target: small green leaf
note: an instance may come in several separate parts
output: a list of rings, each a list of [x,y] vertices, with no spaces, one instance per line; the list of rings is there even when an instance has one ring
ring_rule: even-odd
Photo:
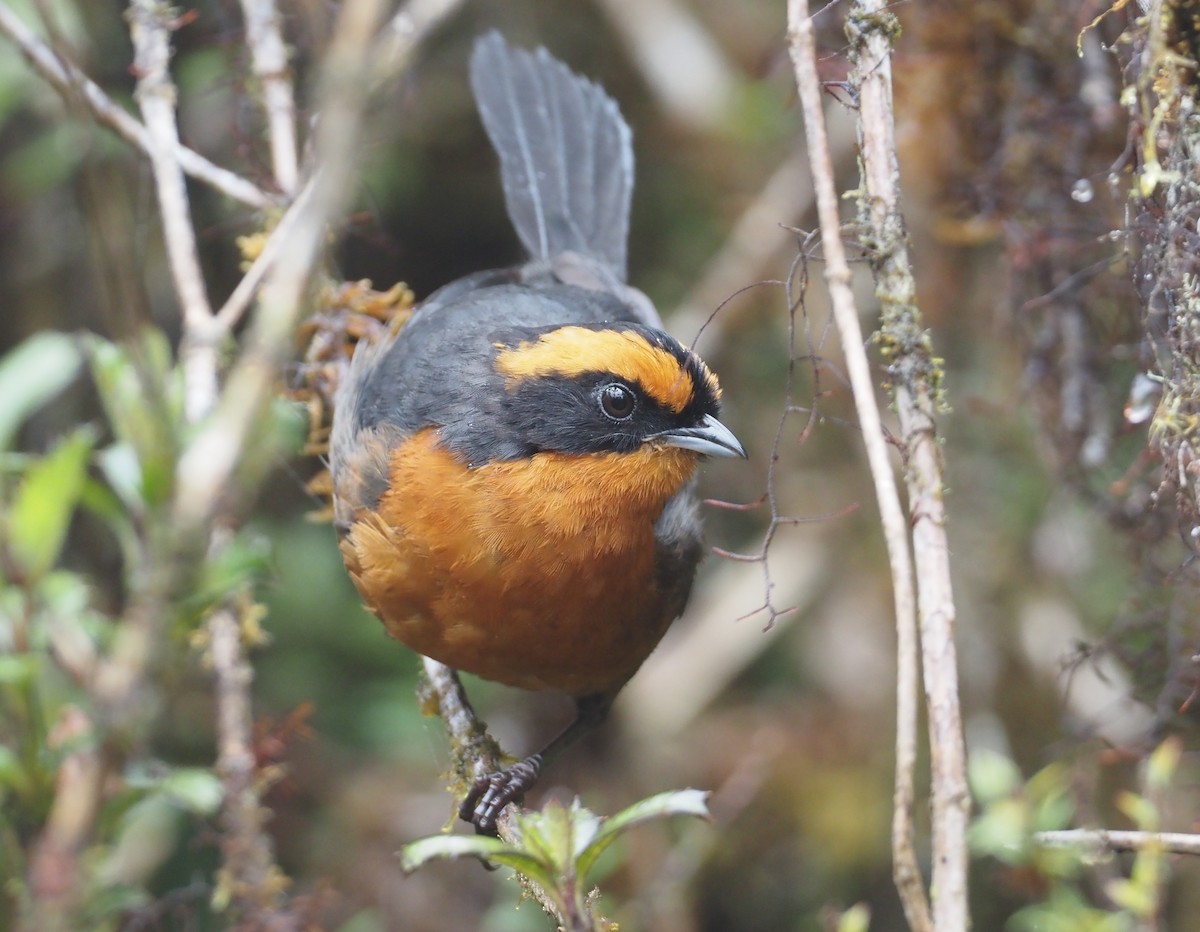
[[[573,814],[557,800],[550,799],[541,811],[518,812],[515,819],[523,848],[548,866],[557,874],[566,874],[573,870],[572,823]]]
[[[97,868],[97,877],[103,885],[142,885],[167,858],[173,849],[179,832],[180,820],[178,808],[166,796],[152,795],[130,807],[121,817],[117,841]]]
[[[869,906],[864,903],[858,903],[846,910],[838,917],[837,932],[868,932],[871,913]]]
[[[1020,865],[1027,861],[1029,840],[1029,813],[1027,805],[1023,801],[1015,799],[1001,799],[986,808],[983,814],[972,823],[968,830],[968,839],[973,850],[979,853],[993,856],[1007,864]]]
[[[101,472],[110,487],[130,511],[140,515],[145,509],[145,500],[143,496],[143,475],[136,451],[129,443],[115,443],[100,451],[97,456],[97,462]]]
[[[150,508],[166,501],[170,493],[178,444],[174,425],[181,422],[178,415],[179,377],[171,367],[170,348],[162,332],[154,328],[145,328],[134,343],[124,346],[94,336],[89,339],[87,345],[92,374],[108,419],[119,442],[128,445],[135,453],[140,472],[140,497]]]
[[[35,654],[0,654],[0,685],[7,685],[20,686],[34,681],[39,673],[41,661],[39,656]]]
[[[648,821],[683,815],[709,820],[711,815],[707,807],[708,792],[690,788],[682,790],[660,793],[632,805],[604,821],[589,844],[577,856],[576,865],[579,876],[586,877],[598,858],[622,833],[635,826]]]
[[[1147,890],[1144,886],[1123,878],[1118,878],[1108,882],[1105,886],[1105,891],[1114,904],[1138,917],[1146,917],[1151,916],[1155,905],[1155,899],[1152,892]]]
[[[79,343],[74,337],[58,332],[48,331],[31,336],[0,360],[0,433],[0,449],[8,448],[17,429],[30,414],[48,402],[74,380],[83,361]]]
[[[19,758],[11,749],[4,745],[0,744],[0,789],[13,787],[23,782],[24,777],[23,768]],[[4,793],[0,793],[1,800]]]
[[[271,540],[250,530],[243,530],[204,564],[201,575],[193,591],[184,601],[184,609],[201,616],[211,606],[267,574],[270,568]]]
[[[1075,812],[1074,800],[1069,793],[1064,792],[1050,795],[1037,802],[1033,807],[1032,820],[1032,831],[1051,831],[1065,828],[1070,824]]]
[[[217,811],[224,797],[224,788],[221,782],[211,771],[200,768],[179,768],[168,775],[161,783],[161,791],[166,795],[194,814],[202,816],[210,816]]]
[[[544,886],[553,884],[553,875],[546,864],[523,850],[509,845],[501,839],[487,836],[449,835],[437,835],[424,838],[404,846],[400,851],[401,869],[409,875],[433,859],[449,859],[465,857],[474,857],[511,867],[529,876]]]
[[[69,524],[83,490],[89,457],[96,439],[95,432],[91,427],[81,427],[59,442],[47,455],[30,466],[17,490],[7,524],[7,531],[13,555],[29,578],[40,579],[53,565],[59,556]]]
[[[1162,789],[1169,786],[1183,754],[1183,743],[1175,736],[1168,738],[1161,743],[1150,756],[1146,769],[1148,787],[1152,789]]]
[[[1020,786],[1022,782],[1021,774],[1015,763],[1008,757],[990,749],[982,748],[970,754],[968,769],[970,786],[974,795],[979,802],[986,804],[1014,793]]]
[[[1122,791],[1117,796],[1115,800],[1116,807],[1131,820],[1138,829],[1145,831],[1157,831],[1159,826],[1158,811],[1152,801],[1129,791]]]

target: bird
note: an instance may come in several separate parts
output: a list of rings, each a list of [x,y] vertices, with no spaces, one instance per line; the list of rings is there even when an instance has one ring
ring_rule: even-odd
[[[481,834],[496,834],[499,813],[533,787],[544,765],[604,719],[613,701],[685,607],[703,548],[695,474],[703,457],[746,457],[738,437],[718,419],[721,395],[718,379],[701,358],[667,333],[650,299],[626,282],[627,244],[633,183],[632,135],[617,106],[600,86],[576,74],[544,49],[515,49],[495,30],[476,40],[469,64],[470,83],[486,133],[498,156],[507,212],[528,257],[520,266],[472,273],[434,291],[396,332],[357,346],[336,394],[329,452],[335,526],[345,567],[364,602],[397,641],[452,668],[525,690],[552,690],[574,697],[577,715],[563,733],[513,766],[478,777],[460,804],[459,815]]]

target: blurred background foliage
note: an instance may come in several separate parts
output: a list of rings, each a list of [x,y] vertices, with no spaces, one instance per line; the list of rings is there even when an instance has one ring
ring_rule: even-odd
[[[979,812],[973,889],[975,929],[1191,929],[1200,912],[1200,872],[1194,862],[1121,856],[1095,862],[1029,845],[1028,831],[1090,824],[1195,829],[1200,775],[1193,693],[1200,647],[1189,527],[1164,494],[1144,421],[1124,415],[1136,376],[1152,368],[1123,228],[1131,183],[1128,112],[1118,99],[1136,9],[1107,17],[1076,52],[1082,28],[1104,7],[1037,0],[898,7],[897,114],[908,221],[921,301],[947,376],[943,425],[968,743]],[[619,841],[598,867],[607,913],[630,930],[816,930],[836,927],[841,910],[865,902],[872,930],[904,927],[890,877],[891,769],[894,702],[890,587],[867,475],[819,286],[806,291],[797,319],[795,411],[784,424],[775,489],[781,514],[813,519],[781,528],[768,557],[771,605],[795,608],[766,631],[761,565],[710,559],[702,568],[692,607],[626,692],[613,722],[550,772],[546,794],[611,813],[665,788],[713,789],[714,824],[672,822]],[[762,496],[785,397],[788,309],[782,286],[799,248],[795,229],[816,225],[785,173],[801,142],[780,6],[771,0],[693,0],[686,4],[468,2],[423,48],[410,73],[376,100],[353,215],[331,241],[329,264],[335,278],[369,278],[381,289],[404,280],[418,295],[474,269],[508,265],[520,257],[502,205],[494,157],[477,122],[464,75],[472,38],[493,26],[517,44],[543,44],[618,100],[633,129],[638,164],[629,275],[722,375],[725,417],[752,453],[749,463],[711,463],[703,477],[706,494],[751,503]],[[67,106],[0,40],[0,503],[3,507],[4,592],[0,593],[0,914],[14,915],[28,845],[42,822],[81,700],[51,632],[66,619],[102,642],[127,605],[126,523],[153,499],[153,476],[143,472],[142,500],[123,499],[122,441],[135,442],[140,421],[122,423],[111,382],[145,371],[146,355],[170,404],[170,347],[180,330],[158,232],[153,186],[145,161]],[[404,879],[395,853],[406,841],[439,831],[453,816],[440,774],[448,767],[438,722],[414,700],[418,663],[361,608],[306,481],[320,466],[312,457],[281,458],[216,587],[254,581],[267,641],[255,652],[256,753],[262,767],[280,768],[265,797],[282,869],[320,928],[499,931],[546,929],[547,921],[507,876],[470,862],[433,864]],[[204,591],[181,613],[157,672],[160,706],[92,853],[109,900],[95,901],[96,926],[222,928],[213,906],[219,791],[210,771],[214,747],[212,686],[194,633]],[[269,176],[235,0],[183,4],[173,71],[180,86],[182,137],[210,158],[264,183]],[[42,0],[20,7],[31,23],[43,15],[85,73],[127,106],[134,86],[122,4]],[[477,680],[467,682],[479,710],[510,751],[533,747],[570,713],[555,697],[529,697]],[[237,238],[259,221],[200,185],[191,186],[210,292],[224,296],[237,281]],[[660,32],[663,67],[679,76],[705,57],[649,15],[670,8],[705,39],[710,90],[707,108],[678,104],[646,67],[639,51]],[[313,0],[281,3],[303,107],[335,5]],[[756,553],[767,512],[709,509],[710,542],[732,551]],[[819,18],[832,111],[843,141],[851,136],[835,85],[846,74],[836,7]],[[1144,757],[1168,735],[1177,743],[1169,779],[1150,785]],[[853,186],[852,149],[841,146],[843,183]]]

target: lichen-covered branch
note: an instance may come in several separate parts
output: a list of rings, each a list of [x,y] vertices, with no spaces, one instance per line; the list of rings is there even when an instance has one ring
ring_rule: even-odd
[[[920,932],[933,928],[913,844],[913,785],[917,743],[917,624],[907,518],[904,514],[886,444],[853,293],[850,286],[851,275],[841,238],[838,200],[823,110],[812,26],[806,0],[789,0],[788,13],[789,44],[803,112],[826,263],[826,275],[835,321],[839,331],[876,494],[890,562],[897,630],[897,758],[893,844],[896,881],[910,925]]]
[[[860,215],[882,315],[879,342],[888,367],[905,462],[920,624],[921,650],[932,764],[933,919],[936,930],[964,930],[968,924],[968,853],[966,836],[970,807],[958,682],[954,602],[951,588],[942,460],[937,436],[935,410],[940,390],[940,369],[918,309],[901,208],[892,101],[891,47],[900,25],[884,0],[855,0],[847,21],[852,68],[850,82],[858,91],[864,193],[860,201]]]

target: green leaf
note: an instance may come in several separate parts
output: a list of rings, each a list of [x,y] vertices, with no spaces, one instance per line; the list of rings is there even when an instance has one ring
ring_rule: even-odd
[[[0,659],[0,685],[12,685],[17,686],[29,683],[36,679],[40,669],[41,658],[35,654],[1,654]]]
[[[59,332],[47,331],[30,337],[0,360],[0,433],[0,449],[8,449],[17,429],[30,414],[48,402],[74,380],[79,370],[82,359],[79,343],[75,338]]]
[[[1011,759],[993,750],[983,748],[971,753],[968,768],[970,786],[976,799],[985,804],[1015,793],[1022,783],[1020,771]]]
[[[1121,791],[1115,799],[1115,806],[1132,821],[1139,830],[1154,832],[1158,830],[1159,824],[1158,810],[1152,801],[1129,791]]]
[[[130,511],[136,514],[144,513],[145,501],[143,497],[143,479],[142,470],[135,450],[129,443],[119,442],[111,445],[100,451],[97,456],[97,463],[108,485]]]
[[[95,431],[89,427],[82,427],[63,439],[43,458],[35,462],[27,471],[17,491],[8,520],[7,529],[12,554],[29,578],[36,579],[44,575],[55,563],[60,553],[70,521],[80,498],[86,478],[88,460],[96,439]]]
[[[864,903],[858,903],[843,912],[837,922],[837,932],[868,932],[871,912],[869,906]]]
[[[1183,751],[1182,742],[1175,736],[1165,739],[1152,753],[1147,764],[1147,784],[1149,789],[1162,789],[1169,786],[1181,759]]]
[[[979,853],[990,855],[1008,864],[1019,865],[1027,861],[1029,840],[1029,813],[1027,805],[1023,801],[1014,799],[1002,799],[987,807],[981,816],[972,823],[968,830],[968,839],[973,850]]]
[[[161,795],[152,795],[134,804],[121,817],[117,841],[97,867],[96,874],[99,881],[106,886],[126,884],[135,885],[144,884],[173,851],[180,828],[180,817],[178,809],[172,801]]]
[[[140,474],[140,493],[135,497],[152,507],[165,502],[171,493],[178,442],[174,425],[181,423],[179,374],[171,368],[170,347],[161,331],[146,327],[135,344],[125,347],[94,336],[86,343],[92,372],[106,415],[119,442],[127,445],[135,452]],[[127,467],[120,483],[127,487],[132,474]]]
[[[183,602],[183,607],[195,615],[202,615],[211,606],[267,574],[270,568],[271,542],[265,536],[244,529],[204,564],[201,575],[194,589]]]
[[[544,887],[551,888],[556,882],[555,876],[548,865],[533,855],[519,848],[511,846],[499,838],[487,836],[447,835],[437,835],[424,838],[404,846],[400,852],[402,871],[409,875],[432,860],[472,857],[508,866],[528,876]]]
[[[161,783],[161,792],[194,814],[202,816],[212,816],[218,809],[224,797],[224,787],[215,774],[209,770],[201,768],[179,768],[168,775]]]
[[[1147,917],[1153,914],[1155,906],[1155,898],[1152,891],[1142,885],[1123,878],[1118,878],[1108,882],[1105,886],[1105,892],[1117,906],[1139,917]]]
[[[1074,800],[1070,794],[1066,792],[1049,795],[1034,804],[1032,816],[1032,830],[1036,832],[1056,830],[1065,828],[1070,824],[1075,812],[1075,805]]]
[[[683,815],[710,820],[711,815],[707,807],[708,792],[690,788],[684,790],[664,792],[638,802],[605,820],[587,846],[578,855],[576,861],[577,870],[580,877],[586,877],[598,858],[622,833],[635,826],[649,821]]]

